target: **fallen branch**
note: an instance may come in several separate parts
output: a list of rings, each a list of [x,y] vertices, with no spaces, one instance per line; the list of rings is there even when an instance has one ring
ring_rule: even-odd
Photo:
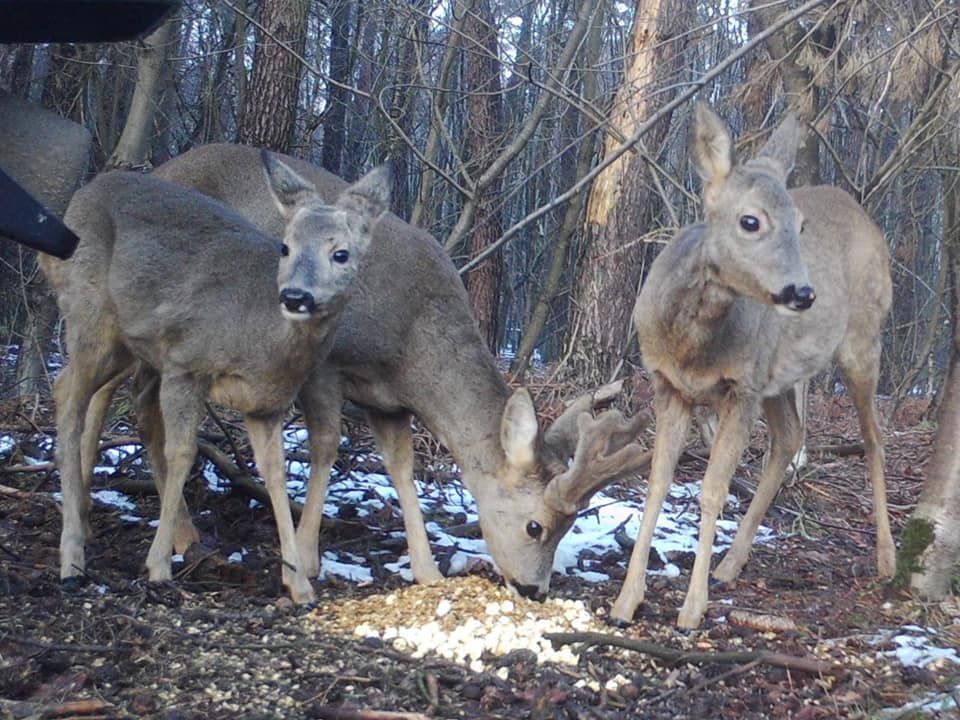
[[[41,720],[60,718],[85,717],[91,720],[95,717],[106,717],[111,716],[106,712],[116,708],[113,704],[100,699],[88,699],[66,702],[55,705],[45,705],[40,703],[24,701],[20,702],[0,699],[0,709],[4,714],[9,713],[9,717],[18,720],[22,719]]]
[[[330,706],[314,706],[310,708],[310,716],[323,720],[429,720],[428,716],[419,713],[396,712],[358,709]]]
[[[624,648],[652,656],[676,664],[680,663],[701,664],[719,663],[724,664],[743,664],[756,661],[765,664],[808,673],[839,676],[846,672],[842,666],[824,662],[810,658],[805,658],[767,651],[688,652],[636,639],[595,632],[581,632],[577,633],[548,633],[543,636],[556,645],[583,643],[587,645],[606,645]]]

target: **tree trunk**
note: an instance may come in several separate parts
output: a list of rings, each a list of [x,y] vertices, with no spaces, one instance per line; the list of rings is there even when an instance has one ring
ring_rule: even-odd
[[[263,0],[260,6],[259,20],[261,26],[257,28],[253,67],[241,114],[238,137],[239,142],[290,154],[295,129],[302,64],[299,58],[304,54],[308,5],[306,0]]]
[[[323,131],[322,166],[338,176],[341,172],[341,158],[344,150],[346,131],[346,115],[350,94],[346,87],[350,77],[351,60],[350,39],[350,27],[352,3],[348,0],[338,0],[329,6],[331,28],[330,33],[329,69],[330,77],[327,87],[326,107],[323,119]]]
[[[955,571],[960,563],[960,188],[950,173],[944,173],[944,244],[953,280],[953,344],[933,452],[919,501],[901,536],[901,547],[898,558],[897,577],[901,582],[909,576],[909,586],[926,598],[941,598],[950,593]]]
[[[179,16],[175,14],[150,35],[144,39],[138,53],[137,79],[130,107],[121,137],[107,163],[108,167],[132,169],[150,167],[150,154],[160,87],[167,52],[179,22]]]
[[[799,52],[810,39],[803,26],[793,24],[772,35],[764,42],[779,71],[788,108],[797,112],[801,121],[809,121],[818,116],[821,107],[813,70],[808,66],[803,66],[797,62]],[[808,131],[803,134],[797,153],[795,165],[791,177],[791,186],[817,185],[820,181],[819,154],[819,139],[815,133]],[[748,26],[751,34],[755,35],[776,22],[777,18],[783,11],[780,7],[771,5],[764,0],[753,0]]]
[[[627,153],[595,179],[587,203],[585,252],[581,259],[573,292],[571,319],[566,351],[570,359],[569,371],[583,383],[596,384],[606,383],[626,352],[633,308],[644,263],[644,250],[631,245],[645,231],[637,220],[650,216],[645,212],[653,201],[640,155]],[[645,0],[638,4],[632,32],[631,61],[615,97],[610,116],[610,125],[623,136],[631,136],[645,119],[672,98],[676,82],[665,88],[664,79],[674,74],[682,49],[682,41],[671,40],[684,25],[684,4],[679,0]],[[646,144],[655,156],[671,123],[668,115],[646,137]],[[605,153],[613,151],[621,143],[614,132],[606,136]]]
[[[472,177],[477,177],[497,154],[502,136],[502,100],[497,35],[489,0],[475,0],[467,10],[465,34],[473,40],[465,55],[465,75],[468,94],[465,139],[468,161],[468,171]],[[499,338],[498,317],[498,304],[502,274],[502,258],[498,252],[476,267],[468,276],[467,287],[473,311],[480,327],[481,333],[491,351],[497,355]],[[469,234],[470,254],[475,255],[493,243],[501,234],[499,199],[501,181],[499,176],[485,189],[474,224]]]
[[[557,295],[565,266],[570,242],[578,227],[585,193],[579,193],[568,203],[553,252],[542,292],[537,301],[522,338],[512,369],[514,376],[521,376],[526,370],[546,324],[551,307]],[[588,105],[595,105],[599,97],[598,71],[597,65],[602,47],[602,16],[599,12],[589,30],[582,65],[585,69],[582,85],[582,96]],[[596,144],[594,134],[596,123],[585,115],[582,123],[584,127],[583,138],[578,152],[575,175],[577,181],[590,170]]]

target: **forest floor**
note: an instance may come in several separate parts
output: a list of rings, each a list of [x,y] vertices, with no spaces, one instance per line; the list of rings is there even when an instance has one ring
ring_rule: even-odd
[[[714,588],[702,628],[687,634],[675,628],[693,554],[677,553],[680,577],[653,576],[633,627],[617,636],[643,640],[686,655],[677,659],[603,645],[578,645],[576,664],[540,662],[531,651],[486,658],[481,671],[430,655],[416,659],[391,642],[360,636],[319,616],[345,604],[383,597],[384,608],[405,593],[430,592],[429,603],[444,595],[444,584],[423,590],[375,567],[372,582],[356,584],[332,575],[316,582],[320,610],[293,607],[279,582],[279,553],[271,513],[238,492],[214,493],[202,482],[190,482],[187,499],[210,551],[187,552],[173,584],[145,583],[143,563],[154,531],[146,521],[123,520],[124,510],[96,503],[92,516],[94,538],[87,551],[89,582],[76,593],[63,592],[58,578],[59,484],[56,474],[40,469],[10,472],[26,458],[49,460],[53,423],[48,408],[28,421],[15,407],[0,407],[0,506],[0,718],[357,718],[597,718],[876,718],[959,717],[960,679],[960,602],[926,603],[875,579],[872,522],[863,459],[837,451],[837,445],[859,442],[854,413],[845,397],[812,399],[808,429],[809,465],[782,492],[765,520],[776,539],[757,545],[741,578],[730,587]],[[932,428],[919,420],[924,404],[910,400],[885,426],[888,489],[896,536],[916,501],[932,441]],[[342,512],[322,533],[322,546],[350,545],[355,556],[398,555],[399,521]],[[611,580],[593,584],[574,575],[556,576],[550,593],[602,614],[617,593],[629,552],[623,548],[595,560]],[[135,496],[139,516],[157,517],[157,497],[134,494],[142,469],[130,463],[96,483]],[[369,462],[369,439],[361,433],[342,449],[338,466]],[[737,477],[749,483],[758,477],[763,444],[761,428]],[[692,459],[679,467],[677,480],[688,483],[701,478],[705,463]],[[420,465],[430,466],[432,448],[420,438]],[[495,575],[480,563],[471,572],[495,583]],[[227,562],[226,555],[243,546],[242,562]],[[636,496],[638,487],[625,487],[615,492]],[[431,518],[451,525],[464,518]],[[131,433],[117,422],[114,435]]]

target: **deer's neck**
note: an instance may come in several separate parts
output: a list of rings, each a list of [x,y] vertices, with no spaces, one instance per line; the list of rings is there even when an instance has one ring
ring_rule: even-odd
[[[500,442],[500,428],[502,415],[511,391],[496,366],[492,357],[482,347],[471,353],[461,353],[456,363],[450,363],[449,376],[438,382],[431,383],[428,395],[421,395],[416,407],[411,408],[430,430],[450,451],[462,471],[463,482],[475,496],[484,489],[480,487],[484,478],[495,474],[504,460]]]

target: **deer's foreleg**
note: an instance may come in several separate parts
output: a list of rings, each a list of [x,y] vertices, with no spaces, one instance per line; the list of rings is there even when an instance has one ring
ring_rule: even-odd
[[[721,408],[718,430],[700,492],[701,516],[697,550],[686,597],[678,618],[678,625],[683,628],[694,628],[698,626],[707,607],[709,571],[717,520],[725,502],[730,482],[748,440],[750,423],[755,415],[746,401],[740,401],[732,396],[725,400]]]
[[[655,408],[656,422],[656,433],[647,493],[639,532],[631,556],[627,574],[622,589],[610,612],[610,620],[617,624],[626,624],[632,621],[633,614],[645,595],[646,570],[654,531],[663,503],[672,481],[674,469],[684,446],[692,415],[692,407],[662,381],[656,384]]]

